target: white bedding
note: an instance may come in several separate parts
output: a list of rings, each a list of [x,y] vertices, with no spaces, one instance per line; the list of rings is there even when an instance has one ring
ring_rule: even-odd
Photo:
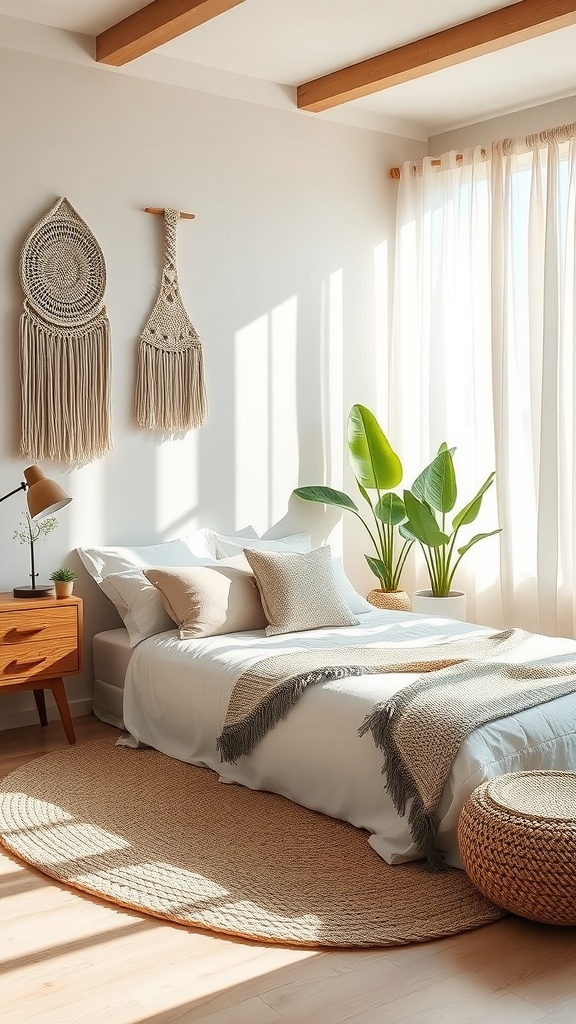
[[[360,626],[316,630],[267,638],[260,632],[238,633],[198,640],[180,640],[174,632],[147,638],[134,649],[127,671],[124,694],[124,721],[131,738],[123,742],[147,744],[177,759],[215,769],[221,780],[279,793],[305,806],[348,821],[370,832],[369,844],[390,864],[417,859],[405,817],[398,817],[386,792],[381,772],[382,758],[369,733],[359,739],[357,730],[370,708],[416,677],[408,674],[369,675],[311,686],[284,721],[275,726],[250,755],[241,757],[237,765],[222,764],[215,744],[223,726],[230,694],[238,677],[260,657],[318,645],[326,647],[362,643],[397,646],[427,645],[492,630],[441,617],[376,611],[360,615]],[[461,867],[455,830],[460,810],[471,791],[483,781],[506,772],[539,768],[576,770],[576,693],[481,727],[465,740],[457,757],[440,808],[441,824],[438,843],[450,864]],[[576,653],[574,639],[537,637],[538,657]]]

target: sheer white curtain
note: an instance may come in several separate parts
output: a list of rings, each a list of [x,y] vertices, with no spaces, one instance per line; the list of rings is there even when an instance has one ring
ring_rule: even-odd
[[[465,556],[454,583],[468,594],[468,618],[494,625],[514,625],[549,634],[576,635],[576,508],[576,393],[574,358],[576,286],[576,129],[576,124],[525,139],[496,142],[488,155],[481,148],[443,155],[438,167],[429,158],[418,168],[405,163],[399,182],[388,434],[405,461],[405,486],[432,457],[443,440],[453,447],[459,494],[456,511],[470,498],[492,469],[497,471],[496,486],[486,495],[480,516],[467,535],[501,526],[502,535],[483,541]],[[422,560],[416,552],[404,581],[408,588],[427,585]]]

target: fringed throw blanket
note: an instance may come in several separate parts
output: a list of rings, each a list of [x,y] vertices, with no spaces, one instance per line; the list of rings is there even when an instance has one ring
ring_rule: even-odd
[[[20,277],[25,296],[20,323],[21,453],[32,461],[47,459],[77,465],[105,455],[112,447],[110,421],[110,329],[105,307],[106,269],[103,254],[94,235],[66,198],[62,197],[32,229],[25,240],[20,257]]]
[[[177,432],[199,427],[204,421],[206,413],[206,396],[202,347],[197,333],[188,316],[181,297],[177,272],[176,231],[180,215],[178,210],[165,209],[165,259],[159,295],[142,334],[138,350],[135,403],[135,417],[140,426],[156,431]]]
[[[434,847],[439,823],[438,808],[454,759],[463,740],[479,726],[576,691],[576,657],[560,665],[550,658],[535,662],[508,663],[494,660],[513,650],[521,655],[523,643],[535,637],[521,630],[508,630],[486,636],[428,647],[398,648],[355,647],[305,651],[263,659],[241,675],[233,689],[218,746],[223,761],[235,762],[242,754],[248,754],[275,724],[284,718],[310,684],[359,675],[399,672],[422,673],[421,677],[372,709],[358,730],[360,736],[370,730],[377,746],[383,751],[386,787],[398,813],[405,816],[409,804],[409,824],[415,845],[434,870],[442,867],[443,857]]]

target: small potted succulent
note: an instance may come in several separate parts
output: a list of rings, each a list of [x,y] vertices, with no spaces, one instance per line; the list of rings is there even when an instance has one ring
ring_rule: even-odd
[[[74,580],[78,577],[76,573],[73,569],[66,567],[60,567],[51,574],[50,579],[55,583],[56,598],[65,598],[72,596]]]

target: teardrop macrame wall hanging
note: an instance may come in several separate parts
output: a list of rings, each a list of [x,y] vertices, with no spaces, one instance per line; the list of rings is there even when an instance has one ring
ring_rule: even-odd
[[[105,308],[106,268],[103,254],[94,235],[65,197],[61,197],[29,233],[22,248],[19,267],[21,283],[25,296],[20,324],[21,453],[32,461],[47,459],[77,465],[105,455],[112,448],[110,425],[110,330]]]
[[[138,345],[135,402],[136,422],[143,427],[160,432],[178,432],[200,427],[205,418],[207,405],[204,375],[203,354],[199,337],[187,314],[180,292],[177,269],[176,236],[180,212],[168,208],[164,212],[165,236],[164,264],[159,294]]]

